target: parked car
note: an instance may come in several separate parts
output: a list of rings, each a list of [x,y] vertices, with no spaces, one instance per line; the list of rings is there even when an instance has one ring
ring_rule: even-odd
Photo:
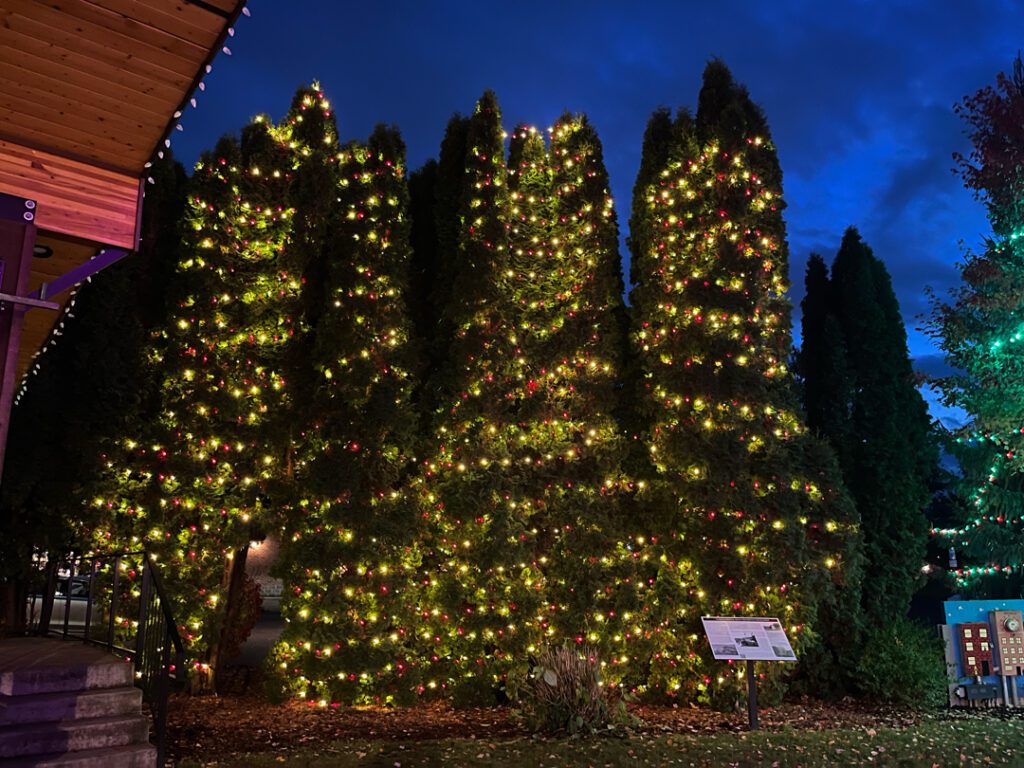
[[[52,614],[50,621],[50,629],[59,631],[63,628],[66,613],[68,617],[68,628],[81,630],[85,627],[89,592],[89,579],[88,575],[68,577],[66,575],[58,577]],[[30,625],[34,626],[39,624],[45,596],[41,593],[30,595],[28,599],[28,617]],[[101,614],[95,609],[95,603],[92,621],[94,627],[101,621]],[[68,599],[70,589],[70,602]]]

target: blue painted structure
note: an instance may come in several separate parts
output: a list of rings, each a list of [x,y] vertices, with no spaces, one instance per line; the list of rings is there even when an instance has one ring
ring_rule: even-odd
[[[974,622],[982,622],[990,624],[990,612],[997,610],[1016,610],[1024,612],[1024,599],[1004,599],[995,600],[945,601],[944,605],[945,623],[951,625]],[[958,633],[952,632],[952,641],[957,667],[958,678],[961,682],[974,679],[964,674],[960,649]],[[983,682],[1001,685],[1000,676],[990,675],[981,678]],[[998,646],[993,641],[994,663],[1001,665]],[[1018,678],[1010,678],[1013,684],[1018,684]]]

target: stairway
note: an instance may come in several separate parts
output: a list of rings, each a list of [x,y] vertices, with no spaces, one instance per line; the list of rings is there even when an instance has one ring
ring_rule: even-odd
[[[157,751],[149,742],[149,721],[142,711],[141,690],[133,686],[133,666],[121,658],[82,643],[42,638],[13,638],[0,641],[0,768],[39,766],[70,768],[155,768]]]

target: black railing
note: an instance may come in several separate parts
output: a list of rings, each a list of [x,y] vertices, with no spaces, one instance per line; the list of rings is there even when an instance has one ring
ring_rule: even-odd
[[[44,562],[45,584],[42,594],[29,598],[30,623],[38,634],[81,640],[121,655],[133,662],[136,682],[151,710],[153,722],[153,738],[158,751],[158,765],[162,766],[165,760],[168,698],[172,685],[184,682],[184,647],[157,569],[149,553],[139,551],[96,555],[71,556]],[[62,609],[56,628],[52,626],[55,612]]]

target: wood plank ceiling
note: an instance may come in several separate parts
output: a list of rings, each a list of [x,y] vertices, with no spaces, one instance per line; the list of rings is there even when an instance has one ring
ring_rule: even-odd
[[[179,0],[6,0],[0,8],[0,62],[5,74],[0,80],[0,134],[6,139],[140,175],[170,125],[174,112],[187,100],[197,78],[241,3],[231,0],[207,0],[201,4]]]
[[[0,11],[0,139],[139,177],[145,175],[145,166],[174,128],[176,112],[184,107],[244,5],[244,0],[3,0]],[[32,287],[89,259],[99,247],[42,232],[39,240],[54,249],[53,257],[33,263]],[[23,330],[21,371],[25,370],[31,357],[45,341],[60,313],[36,309],[27,313]],[[66,301],[68,293],[52,298]]]

